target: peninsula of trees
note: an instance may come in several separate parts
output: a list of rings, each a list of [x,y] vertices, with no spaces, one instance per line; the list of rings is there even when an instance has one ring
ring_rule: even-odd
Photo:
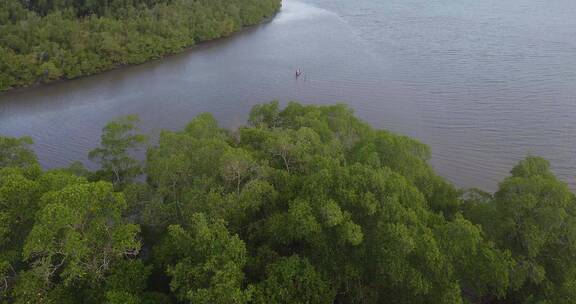
[[[0,303],[107,303],[111,304],[196,303],[212,304],[271,303],[390,303],[421,304],[502,303],[551,304],[576,303],[576,201],[566,184],[555,179],[546,160],[532,156],[518,163],[494,194],[458,190],[435,173],[427,162],[430,155],[428,147],[408,137],[374,129],[356,118],[347,106],[307,106],[291,102],[283,110],[274,102],[253,107],[247,125],[234,131],[222,130],[210,114],[197,115],[182,131],[162,131],[157,144],[148,147],[146,159],[141,162],[130,155],[148,140],[137,129],[138,118],[131,116],[119,118],[104,127],[100,145],[88,155],[101,166],[93,173],[77,163],[65,169],[43,171],[29,147],[31,139],[0,137]]]
[[[2,0],[0,6],[0,91],[61,79],[69,79],[101,72],[121,65],[136,64],[177,52],[201,42],[227,36],[246,26],[257,24],[275,13],[281,5],[281,0],[75,0]]]

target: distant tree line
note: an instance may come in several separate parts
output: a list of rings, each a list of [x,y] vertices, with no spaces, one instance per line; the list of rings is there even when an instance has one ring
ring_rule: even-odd
[[[256,24],[277,11],[281,4],[280,0],[63,0],[2,0],[0,11],[0,91],[60,79],[69,79],[101,72],[120,65],[137,64],[169,54],[178,52],[197,43],[229,35],[245,26]]]
[[[26,8],[44,16],[54,11],[70,9],[74,11],[78,17],[86,16],[94,14],[100,16],[109,15],[113,15],[120,10],[123,10],[131,8],[149,8],[159,4],[171,4],[173,0],[18,0]]]
[[[30,148],[31,139],[0,137],[0,303],[311,303],[428,303],[432,304],[489,303],[563,304],[576,302],[576,199],[565,184],[554,177],[546,160],[531,156],[518,163],[493,195],[478,190],[460,191],[434,173],[427,161],[431,154],[427,146],[407,137],[372,128],[356,118],[346,105],[312,106],[291,103],[281,110],[277,101],[253,107],[247,125],[233,131],[221,129],[211,114],[199,114],[181,131],[162,131],[158,143],[148,148],[145,162],[132,157],[133,151],[142,148],[148,138],[137,131],[137,116],[122,117],[104,126],[100,146],[92,151],[89,157],[101,165],[98,171],[87,171],[79,162],[58,170],[42,170]]]

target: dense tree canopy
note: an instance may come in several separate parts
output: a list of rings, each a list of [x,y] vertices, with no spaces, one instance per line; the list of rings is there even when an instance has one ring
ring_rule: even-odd
[[[42,171],[29,147],[30,139],[0,138],[0,303],[338,303],[526,303],[555,304],[576,302],[576,201],[566,184],[557,180],[545,160],[532,156],[518,163],[493,195],[477,190],[462,192],[434,173],[427,161],[431,153],[426,146],[412,139],[373,128],[356,118],[345,105],[307,106],[291,102],[283,109],[274,102],[253,107],[247,124],[236,131],[222,130],[211,114],[199,114],[182,131],[163,131],[141,164],[130,152],[143,144],[144,136],[137,133],[137,118],[132,116],[117,119],[104,126],[101,145],[90,154],[102,167],[93,173],[75,164],[70,168]]]
[[[140,63],[179,51],[200,42],[229,35],[242,27],[258,23],[278,10],[281,0],[63,0],[2,0],[0,10],[0,91],[63,78],[68,79],[96,73],[122,65]]]

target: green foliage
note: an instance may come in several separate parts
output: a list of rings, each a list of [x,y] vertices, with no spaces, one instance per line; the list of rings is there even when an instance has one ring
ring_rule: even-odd
[[[351,111],[342,105],[328,107],[302,106],[292,102],[284,111],[275,103],[255,107],[251,112],[249,122],[251,127],[241,128],[239,142],[226,137],[211,117],[204,114],[195,119],[182,133],[162,132],[158,146],[148,152],[149,179],[163,197],[153,210],[165,211],[165,223],[178,222],[185,226],[189,212],[203,212],[212,217],[225,219],[248,244],[266,244],[278,255],[302,255],[330,278],[328,291],[340,290],[342,302],[380,302],[387,298],[399,303],[424,303],[431,299],[438,303],[461,303],[461,288],[471,289],[480,296],[491,291],[502,293],[507,287],[510,258],[482,239],[479,230],[462,218],[454,229],[471,229],[471,241],[465,241],[457,250],[446,244],[451,241],[442,235],[450,223],[434,211],[451,204],[447,212],[455,213],[457,192],[433,173],[425,161],[429,153],[426,147],[410,139],[385,132],[372,130],[354,117]],[[453,265],[461,256],[471,252],[494,255],[481,266],[488,273],[504,276],[500,281],[490,282],[491,276],[478,282],[473,278],[460,285],[458,275],[474,277],[471,262]],[[362,156],[371,145],[376,147],[373,157],[366,159]],[[265,265],[250,265],[258,269],[269,268]],[[449,194],[443,196],[434,195],[443,191]],[[411,153],[408,157],[394,154]],[[423,194],[420,189],[427,190],[430,195]]]
[[[133,7],[151,6],[162,3],[170,3],[170,0],[132,0],[128,1],[122,0],[94,0],[86,1],[64,0],[55,0],[51,1],[39,0],[19,0],[24,6],[41,14],[44,15],[52,11],[58,10],[71,9],[81,16],[93,14],[103,15],[115,10],[122,10]]]
[[[33,144],[32,139],[28,137],[18,138],[12,138],[0,136],[0,168],[9,167],[20,167],[36,165],[37,161],[36,157],[32,150],[27,147]]]
[[[548,162],[540,157],[528,157],[513,168],[511,176],[504,180],[490,202],[484,204],[475,202],[471,214],[481,224],[500,247],[510,250],[516,262],[511,282],[514,290],[509,296],[510,301],[528,303],[547,300],[547,303],[568,303],[576,299],[572,290],[568,287],[576,282],[576,267],[573,262],[576,257],[576,212],[575,197],[569,190],[566,184],[557,180],[550,170]]]
[[[146,266],[141,260],[120,260],[118,264],[112,267],[110,274],[106,278],[106,298],[107,302],[112,304],[131,303],[142,303],[145,297],[144,293],[147,287],[147,280],[151,272],[151,266]]]
[[[278,101],[274,101],[266,104],[255,105],[251,110],[248,121],[249,125],[254,127],[273,128],[280,126],[280,109]]]
[[[13,286],[17,273],[21,269],[20,256],[24,241],[28,234],[34,222],[34,216],[38,208],[38,201],[41,193],[39,182],[32,177],[26,176],[26,170],[19,168],[0,168],[0,299],[7,294],[8,290]]]
[[[310,304],[333,303],[334,299],[334,292],[324,278],[314,270],[313,266],[305,259],[302,259],[297,256],[291,256],[269,266],[266,279],[257,285],[255,289],[254,303],[288,303],[301,304],[308,303]]]
[[[109,123],[103,128],[103,132],[101,138],[101,147],[93,150],[88,154],[91,159],[97,159],[101,165],[103,174],[112,176],[111,180],[115,185],[119,185],[127,183],[140,174],[142,170],[138,161],[129,154],[135,150],[147,140],[146,136],[137,133],[136,125],[139,121],[138,117],[134,116],[125,116],[117,119]]]
[[[457,275],[463,284],[469,288],[468,292],[477,300],[487,296],[492,296],[498,298],[503,298],[510,286],[511,269],[516,265],[512,258],[509,251],[500,250],[490,241],[484,239],[481,228],[473,224],[467,220],[459,213],[454,220],[446,225],[437,232],[442,240],[443,250],[448,253],[452,265]]]
[[[16,87],[27,86],[63,78],[68,79],[97,73],[127,64],[138,64],[170,54],[204,41],[230,35],[245,26],[255,24],[276,12],[280,6],[280,0],[88,0],[84,1],[70,0],[3,0],[0,12],[0,83],[0,91]]]
[[[95,284],[102,281],[112,263],[126,256],[132,256],[137,254],[141,246],[137,238],[139,227],[133,224],[125,223],[121,216],[122,210],[126,208],[126,204],[121,193],[113,192],[112,185],[104,182],[72,184],[58,191],[50,191],[43,195],[40,203],[42,207],[38,214],[36,222],[28,236],[22,252],[24,259],[31,262],[35,274],[44,280],[46,285],[57,280],[61,280],[67,285],[77,282],[87,282]]]
[[[141,165],[129,153],[145,139],[135,130],[136,117],[127,117],[111,122],[103,130],[101,147],[90,153],[99,160],[103,168],[94,174],[76,163],[70,168],[46,171],[40,169],[26,139],[0,138],[0,303],[222,303],[444,303],[449,304],[572,303],[576,302],[576,199],[565,184],[556,179],[545,160],[531,156],[516,165],[494,195],[477,190],[459,191],[434,173],[427,161],[431,153],[425,145],[404,136],[374,129],[357,119],[346,105],[306,106],[291,102],[282,110],[278,102],[253,107],[247,125],[234,133],[221,129],[212,114],[199,114],[181,131],[162,131],[156,145],[148,149],[143,166],[147,181],[135,181]]]
[[[238,237],[229,233],[222,221],[209,221],[204,214],[198,213],[191,216],[188,224],[190,228],[186,229],[179,225],[169,226],[167,238],[157,250],[159,258],[167,267],[166,272],[171,278],[170,288],[181,301],[188,301],[192,303],[246,303],[250,296],[250,293],[242,289],[243,274],[242,269],[246,261],[246,249],[244,244]]]

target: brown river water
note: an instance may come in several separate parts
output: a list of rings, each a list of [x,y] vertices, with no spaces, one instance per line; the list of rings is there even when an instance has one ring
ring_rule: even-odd
[[[34,148],[43,166],[49,168],[65,166],[78,159],[93,167],[86,159],[87,152],[98,144],[101,129],[106,122],[120,115],[137,114],[142,119],[142,130],[156,135],[160,129],[180,129],[199,112],[212,112],[224,127],[234,128],[244,123],[252,105],[277,99],[284,103],[291,100],[324,104],[339,102],[348,103],[361,118],[378,128],[385,128],[417,138],[432,147],[433,155],[431,163],[439,173],[460,187],[477,187],[492,191],[516,162],[529,154],[543,156],[550,160],[554,171],[575,189],[576,178],[576,0],[284,0],[283,8],[272,21],[246,30],[229,38],[203,44],[186,52],[142,65],[124,68],[89,77],[0,94],[0,135],[31,136],[35,142]],[[296,80],[293,73],[299,67],[304,74]]]

